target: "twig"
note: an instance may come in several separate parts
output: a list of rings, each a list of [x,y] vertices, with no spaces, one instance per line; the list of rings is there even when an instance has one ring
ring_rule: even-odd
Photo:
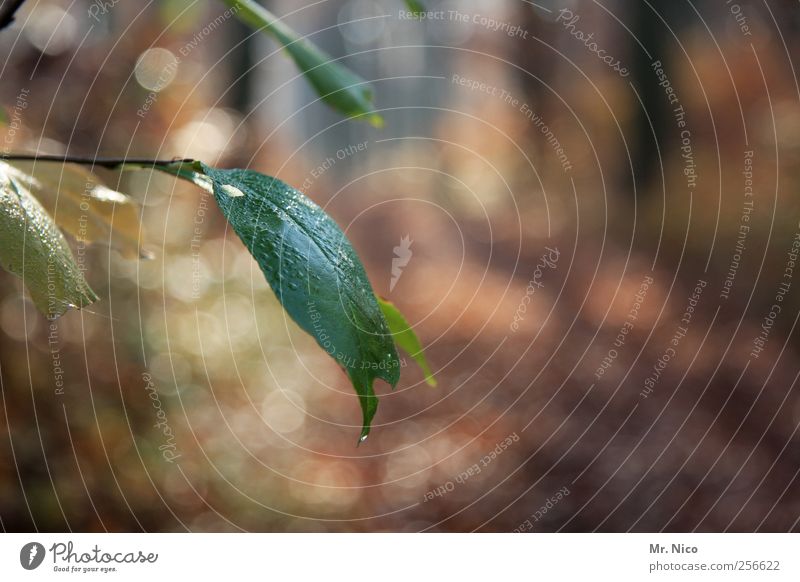
[[[4,29],[12,24],[14,20],[15,13],[24,2],[26,0],[1,0],[3,4],[0,4],[0,30]]]
[[[72,163],[84,165],[90,165],[112,169],[127,164],[145,166],[163,166],[178,163],[193,163],[195,160],[188,158],[174,158],[170,160],[161,160],[149,158],[97,158],[76,156],[60,155],[30,154],[1,154],[0,160],[11,161],[32,161],[45,162]]]

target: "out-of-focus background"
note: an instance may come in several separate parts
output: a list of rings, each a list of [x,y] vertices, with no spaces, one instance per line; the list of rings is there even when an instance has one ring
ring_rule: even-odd
[[[0,131],[3,153],[30,151],[93,156],[194,157],[219,166],[254,168],[299,187],[337,219],[363,260],[374,288],[403,309],[426,348],[440,385],[430,388],[408,357],[396,392],[377,382],[381,402],[370,440],[357,448],[360,408],[344,373],[284,313],[250,256],[207,196],[193,186],[144,171],[97,173],[140,203],[150,260],[132,261],[99,244],[86,251],[87,278],[103,300],[51,323],[36,312],[16,277],[0,274],[0,528],[9,531],[515,531],[797,531],[800,517],[800,409],[796,331],[800,278],[797,260],[800,212],[799,8],[789,2],[425,1],[428,19],[413,19],[399,0],[268,1],[264,5],[373,84],[384,128],[344,118],[325,106],[273,41],[243,25],[215,0],[93,1],[27,0],[13,25],[0,32],[0,99],[10,123]]]

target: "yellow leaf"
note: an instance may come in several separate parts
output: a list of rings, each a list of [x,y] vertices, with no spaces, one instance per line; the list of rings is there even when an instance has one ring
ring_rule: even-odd
[[[103,242],[117,249],[127,258],[146,257],[150,256],[142,247],[143,232],[141,223],[139,206],[131,198],[106,186],[99,177],[78,165],[70,164],[55,164],[47,162],[14,162],[13,166],[4,163],[7,173],[31,191],[54,219],[57,225],[80,242],[88,243]]]

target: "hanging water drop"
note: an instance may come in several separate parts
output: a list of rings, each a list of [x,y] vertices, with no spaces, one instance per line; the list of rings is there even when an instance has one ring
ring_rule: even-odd
[[[239,197],[244,196],[244,193],[238,188],[234,186],[226,184],[220,186],[221,190],[227,194],[232,197]]]

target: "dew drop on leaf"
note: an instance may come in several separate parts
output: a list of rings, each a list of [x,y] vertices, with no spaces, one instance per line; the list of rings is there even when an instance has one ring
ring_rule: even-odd
[[[225,184],[220,186],[220,189],[230,196],[233,197],[239,197],[244,196],[244,193],[239,189],[234,186]]]

